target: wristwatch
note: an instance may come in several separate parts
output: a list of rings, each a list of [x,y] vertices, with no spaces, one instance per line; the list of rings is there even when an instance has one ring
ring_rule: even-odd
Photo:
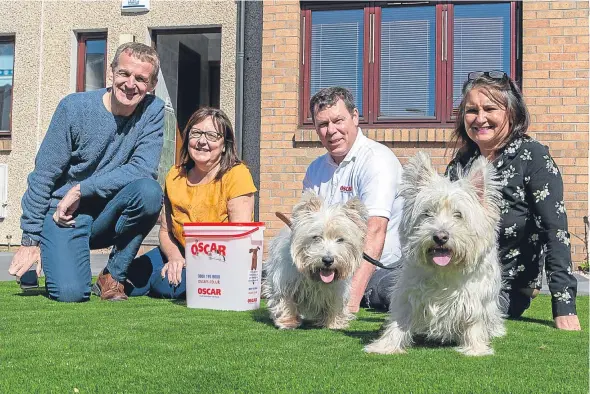
[[[38,246],[40,241],[32,239],[28,234],[23,234],[21,240],[21,245],[24,246]]]

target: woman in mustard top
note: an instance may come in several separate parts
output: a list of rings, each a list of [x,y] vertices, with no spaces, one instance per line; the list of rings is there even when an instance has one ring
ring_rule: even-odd
[[[185,284],[185,269],[183,224],[190,222],[252,222],[253,216],[255,187],[249,170],[238,158],[233,129],[230,121],[224,112],[218,109],[206,107],[198,110],[191,116],[183,133],[183,142],[180,155],[182,165],[171,167],[165,181],[164,205],[161,215],[161,225],[159,234],[160,246],[137,258],[129,265],[127,291],[130,296],[147,295],[168,298],[184,298],[186,289]]]

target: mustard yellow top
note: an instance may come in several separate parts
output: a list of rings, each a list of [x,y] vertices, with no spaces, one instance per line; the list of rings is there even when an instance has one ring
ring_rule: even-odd
[[[201,185],[192,185],[188,183],[186,169],[181,166],[173,166],[166,177],[165,186],[165,192],[170,204],[169,209],[172,220],[171,227],[174,237],[184,246],[183,223],[213,222],[229,222],[227,204],[231,199],[257,191],[248,168],[243,164],[239,164],[226,172],[220,181],[215,181]]]

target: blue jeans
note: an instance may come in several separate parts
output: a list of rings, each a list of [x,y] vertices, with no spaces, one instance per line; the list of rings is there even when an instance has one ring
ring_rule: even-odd
[[[162,278],[161,271],[168,260],[158,246],[147,253],[133,260],[128,269],[128,280],[125,284],[125,292],[130,296],[139,296],[148,295],[152,297],[174,299],[182,299],[186,298],[186,269],[182,269],[182,278],[181,282],[177,287],[170,284],[167,277]]]
[[[140,179],[129,184],[118,192],[110,201],[96,197],[81,199],[79,208],[74,216],[75,226],[70,228],[59,227],[54,221],[52,216],[56,209],[50,209],[45,218],[40,239],[41,257],[46,280],[46,287],[50,298],[65,302],[79,302],[89,300],[91,288],[90,250],[113,246],[106,267],[116,281],[125,282],[127,275],[127,268],[137,253],[142,242],[156,222],[163,202],[163,194],[160,185],[153,179]]]
[[[391,290],[395,284],[398,274],[396,271],[382,269],[378,269],[372,275],[368,283],[363,297],[361,301],[361,306],[368,308],[372,308],[381,311],[388,311],[389,309]],[[393,267],[392,263],[389,267]]]

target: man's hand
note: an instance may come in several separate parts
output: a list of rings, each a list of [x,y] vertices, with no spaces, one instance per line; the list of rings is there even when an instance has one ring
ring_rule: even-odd
[[[169,283],[175,286],[177,286],[181,283],[182,279],[182,271],[185,266],[185,258],[177,258],[169,261],[164,266],[161,271],[162,278],[166,278],[166,273],[168,278]]]
[[[80,203],[81,194],[80,189],[80,184],[78,184],[71,188],[57,205],[57,208],[53,216],[53,219],[58,226],[63,227],[73,227],[75,224],[75,220],[73,220],[73,215],[78,208]]]
[[[357,313],[359,310],[361,301],[364,295],[365,290],[369,281],[375,270],[375,266],[363,260],[361,267],[357,270],[353,277],[352,282],[350,296],[348,304],[348,310],[352,313]]]
[[[388,219],[383,217],[369,217],[367,224],[367,233],[364,248],[364,252],[368,255],[378,260],[381,258],[385,240],[388,222]],[[351,292],[348,304],[348,308],[351,313],[356,313],[359,309],[361,301],[368,283],[372,275],[375,270],[375,266],[363,260],[361,266],[353,276]]]
[[[17,280],[28,271],[33,264],[37,263],[36,271],[38,276],[40,276],[42,268],[41,262],[40,247],[38,246],[21,246],[17,251],[14,256],[8,270],[9,274],[17,277]]]
[[[565,316],[558,316],[554,318],[556,328],[564,330],[576,331],[580,331],[581,329],[580,323],[577,315],[569,315]]]

